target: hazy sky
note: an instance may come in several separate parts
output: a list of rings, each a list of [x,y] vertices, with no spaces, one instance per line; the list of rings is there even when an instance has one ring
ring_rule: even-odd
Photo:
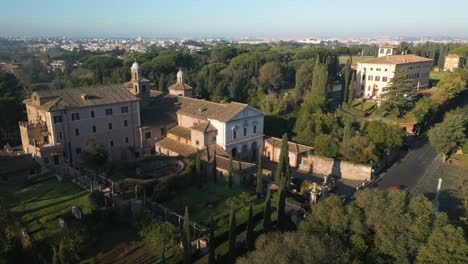
[[[212,36],[239,37],[261,37],[284,38],[352,36],[364,37],[369,36],[449,36],[468,37],[468,0],[327,0],[171,0],[72,0],[2,0],[0,6],[0,36],[22,36],[115,37],[134,37],[140,35],[148,37],[208,37]]]

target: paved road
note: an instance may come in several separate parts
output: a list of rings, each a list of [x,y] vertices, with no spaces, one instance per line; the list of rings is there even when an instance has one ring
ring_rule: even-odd
[[[377,181],[373,186],[382,189],[386,189],[392,185],[405,185],[408,189],[411,194],[416,190],[418,185],[427,177],[433,177],[431,172],[439,166],[440,166],[441,161],[440,157],[433,147],[429,143],[427,139],[424,139],[415,143],[410,150],[405,153],[405,156],[385,172]]]

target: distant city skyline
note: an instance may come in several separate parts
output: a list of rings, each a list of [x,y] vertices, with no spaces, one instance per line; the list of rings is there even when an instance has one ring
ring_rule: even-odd
[[[0,16],[0,36],[51,37],[134,37],[141,36],[151,38],[198,38],[223,37],[232,38],[251,37],[281,39],[348,37],[358,37],[362,38],[383,36],[394,37],[400,36],[413,37],[444,37],[468,38],[468,21],[465,16],[468,9],[468,1],[444,0],[394,0],[389,4],[366,0],[355,2],[340,0],[317,1],[297,0],[282,1],[278,0],[239,0],[235,1],[209,0],[192,1],[188,0],[171,1],[149,0],[134,1],[126,0],[93,0],[69,1],[47,0],[38,1],[28,0],[16,0],[2,3],[2,16]]]

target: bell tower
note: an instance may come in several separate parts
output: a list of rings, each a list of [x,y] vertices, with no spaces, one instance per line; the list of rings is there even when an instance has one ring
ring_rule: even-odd
[[[182,70],[181,69],[180,67],[179,70],[177,74],[177,83],[183,84],[184,82],[184,74]]]
[[[133,94],[141,98],[150,96],[150,81],[144,78],[142,74],[140,66],[136,60],[135,61],[131,67],[131,80],[123,85]]]
[[[131,67],[131,81],[137,81],[141,78],[142,74],[141,75],[141,70],[140,66],[136,60],[135,61]]]

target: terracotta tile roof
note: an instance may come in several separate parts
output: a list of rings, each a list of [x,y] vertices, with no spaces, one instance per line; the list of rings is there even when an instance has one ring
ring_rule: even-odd
[[[46,111],[54,111],[68,109],[72,109],[92,106],[113,104],[127,102],[138,101],[139,99],[131,93],[120,84],[114,84],[116,85],[99,86],[87,87],[71,88],[56,90],[43,90],[32,93],[42,99],[40,100],[46,99],[45,103],[38,105],[31,98],[23,101],[26,104],[32,105]],[[86,95],[87,99],[82,99],[83,95]]]
[[[180,83],[178,82],[168,87],[168,90],[174,90],[179,91],[190,90],[194,89],[189,85],[184,83]]]
[[[313,147],[308,146],[289,141],[288,142],[288,147],[290,152],[298,154],[309,152],[313,152]],[[282,140],[278,138],[272,137],[265,137],[265,141],[271,144],[272,146],[276,147],[281,148],[281,146]]]
[[[217,120],[223,122],[227,122],[239,113],[250,106],[244,104],[233,102],[226,104],[215,103],[209,101],[192,98],[179,96],[179,100],[180,107],[177,113],[179,113],[206,120],[211,119]]]
[[[142,109],[142,112],[150,109],[155,113],[168,113],[175,112],[208,121],[210,119],[217,120],[223,122],[227,122],[245,109],[249,108],[249,105],[235,102],[224,104],[216,103],[205,100],[187,97],[164,94],[152,90],[151,96],[152,101]],[[143,125],[147,120],[142,120]]]
[[[211,123],[207,121],[208,122],[202,122],[191,127],[191,129],[193,129],[197,131],[204,132],[209,132],[214,131],[217,129]]]
[[[181,126],[176,126],[168,130],[168,134],[170,134],[186,139],[191,139],[191,132],[190,128],[188,128]]]
[[[433,60],[431,59],[430,59],[412,54],[408,54],[404,55],[400,55],[384,56],[370,59],[358,62],[358,64],[404,64],[408,63],[425,62],[429,62]]]
[[[156,142],[156,147],[161,147],[161,148],[169,150],[179,154],[180,155],[185,156],[189,156],[193,155],[197,152],[197,148],[192,146],[167,137],[164,138]]]

